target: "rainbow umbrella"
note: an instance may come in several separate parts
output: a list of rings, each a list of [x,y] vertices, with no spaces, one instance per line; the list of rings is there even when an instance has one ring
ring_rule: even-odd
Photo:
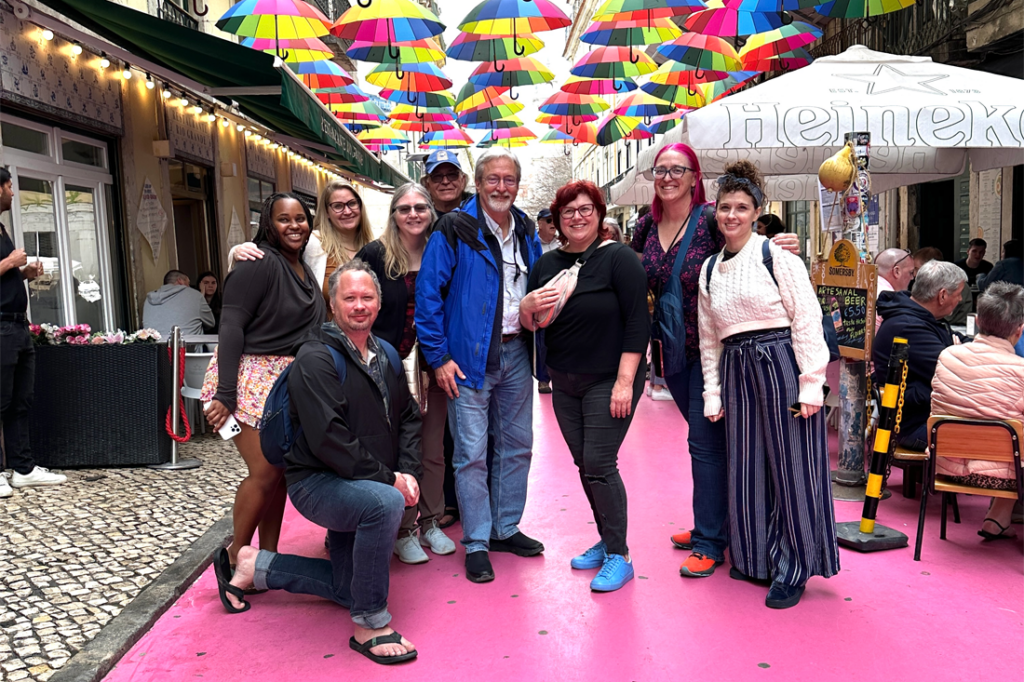
[[[413,93],[418,92],[436,92],[445,90],[452,86],[452,81],[431,61],[421,63],[404,63],[402,73],[396,73],[390,64],[383,63],[373,69],[366,77],[366,81],[383,89],[408,91]]]
[[[597,124],[597,131],[596,144],[600,146],[608,146],[622,139],[645,139],[652,135],[642,127],[641,119],[617,115],[611,112]]]
[[[659,116],[653,117],[649,123],[643,124],[643,128],[653,135],[665,133],[680,124],[686,112],[684,111],[675,111],[675,112]]]
[[[239,36],[278,40],[289,40],[317,38],[327,34],[332,22],[313,6],[301,0],[242,0],[227,10],[215,24],[218,29]]]
[[[729,76],[729,71],[714,71],[694,70],[691,66],[673,61],[665,61],[650,78],[650,82],[662,85],[691,86],[723,79]],[[734,70],[738,70],[742,63],[736,62]]]
[[[718,100],[744,87],[748,81],[759,74],[755,71],[742,71],[731,73],[729,78],[711,83],[698,85],[697,87],[706,103],[710,103]]]
[[[486,148],[494,146],[500,146],[510,148],[524,147],[528,145],[528,140],[524,138],[513,138],[497,139],[491,136],[489,131],[475,146],[479,148]]]
[[[397,130],[410,131],[419,131],[423,132],[455,129],[455,123],[452,121],[418,121],[392,120],[391,126]]]
[[[708,102],[705,95],[700,89],[699,85],[695,87],[671,85],[663,85],[649,82],[642,85],[641,90],[657,98],[671,103],[680,108],[693,109],[705,106]]]
[[[584,115],[595,115],[609,108],[609,104],[604,100],[595,96],[574,94],[559,91],[545,99],[538,109],[543,113],[565,116],[572,116],[577,118]]]
[[[596,121],[601,117],[597,114],[588,114],[576,116],[567,115],[545,114],[541,113],[536,119],[537,122],[554,127],[560,126],[568,124],[571,128],[583,123]]]
[[[320,60],[310,62],[290,63],[289,66],[311,90],[326,88],[332,88],[348,86],[354,83],[352,76],[335,62],[328,60]]]
[[[815,11],[825,16],[841,18],[867,18],[901,10],[913,5],[916,0],[832,0],[834,1],[815,6]]]
[[[631,78],[615,79],[604,79],[582,78],[575,76],[570,76],[561,87],[562,91],[574,94],[605,95],[613,95],[636,90],[638,86]]]
[[[518,140],[525,140],[536,139],[537,136],[532,131],[525,127],[519,126],[520,127],[502,128],[493,130],[489,132],[491,138],[497,140],[507,139]]]
[[[281,56],[281,59],[288,63],[304,63],[328,60],[334,57],[334,52],[318,38],[290,39],[281,39],[245,37],[239,42],[242,46]]]
[[[397,142],[408,142],[409,138],[403,132],[396,130],[389,125],[386,125],[362,132],[357,135],[357,139],[365,143],[386,144]]]
[[[523,105],[503,98],[494,100],[492,106],[485,106],[474,109],[468,110],[458,114],[458,122],[462,125],[468,126],[494,121],[514,115],[523,109]]]
[[[613,113],[619,116],[642,119],[644,123],[650,123],[653,117],[674,113],[678,111],[677,107],[671,103],[653,96],[641,90],[626,96],[619,105],[613,108]]]
[[[514,115],[509,117],[469,124],[464,124],[464,127],[472,129],[497,129],[514,128],[523,126],[523,121]]]
[[[784,11],[790,11],[804,9],[808,8],[820,3],[816,0],[732,0],[729,4],[741,11],[754,12],[769,12],[778,13]]]
[[[705,9],[705,3],[701,0],[608,0],[595,11],[593,21],[638,20],[651,21],[655,19],[689,15],[693,12]]]
[[[750,36],[743,47],[738,52],[740,59],[765,58],[775,57],[799,48],[806,47],[821,37],[822,31],[807,22],[794,22],[771,31]]]
[[[426,107],[450,107],[454,105],[455,100],[453,95],[449,91],[429,92],[417,92],[393,89],[382,89],[379,93],[380,97],[390,101],[407,103],[413,106]]]
[[[455,112],[461,112],[484,106],[490,106],[490,102],[509,91],[509,87],[490,87],[480,90],[472,83],[467,82],[460,91],[456,101]]]
[[[468,78],[469,83],[481,88],[492,87],[506,87],[510,89],[517,86],[533,85],[554,80],[554,74],[532,57],[521,57],[516,59],[500,61],[496,63],[486,62],[480,64]],[[519,96],[509,93],[508,98],[515,100]]]
[[[444,51],[434,38],[425,38],[420,40],[395,45],[389,50],[387,43],[374,43],[362,41],[353,42],[345,52],[351,59],[370,62],[385,63],[403,62],[401,63],[439,62],[445,59]]]
[[[331,105],[338,105],[365,102],[369,100],[369,96],[357,87],[353,86],[343,86],[341,87],[320,89],[315,92],[318,98],[322,102],[330,108]]]
[[[537,52],[544,46],[543,42],[530,32],[516,37],[469,33],[459,33],[446,52],[449,58],[468,61],[494,61],[505,60],[521,56],[527,56]],[[520,51],[516,53],[517,45]]]
[[[424,135],[421,142],[432,148],[451,148],[466,147],[470,146],[473,142],[469,135],[460,129],[456,128],[455,129],[431,132]]]
[[[782,15],[775,13],[754,12],[742,11],[727,5],[721,0],[708,0],[708,9],[690,15],[685,21],[684,26],[688,31],[722,37],[735,37],[770,31],[781,27],[785,23]]]
[[[805,48],[798,48],[773,57],[743,59],[742,65],[744,70],[761,72],[788,71],[798,69],[808,65],[812,62],[813,58]]]
[[[674,41],[657,47],[657,51],[668,59],[698,71],[707,70],[720,74],[716,80],[726,78],[730,71],[740,70],[741,65],[739,56],[733,46],[721,38],[697,33],[686,33]]]
[[[632,47],[621,47],[614,46],[596,48],[579,59],[571,70],[571,74],[575,76],[590,78],[612,79],[633,78],[655,72],[658,68],[656,63],[643,52],[632,53]]]
[[[556,129],[548,130],[539,140],[539,143],[546,144],[570,144],[574,142],[574,138]]]
[[[422,121],[433,122],[446,121],[450,122],[455,120],[455,112],[449,107],[416,107],[405,104],[397,104],[389,115],[392,120],[411,121]]]
[[[401,47],[395,43],[410,43],[440,35],[446,28],[436,15],[410,0],[366,0],[367,4],[363,5],[363,0],[357,0],[356,5],[352,6],[342,14],[330,29],[331,34],[340,39],[385,45],[396,74],[401,79]]]
[[[389,117],[372,101],[331,104],[329,107],[336,117],[353,122],[378,121],[385,121]]]
[[[645,20],[631,20],[597,21],[593,22],[580,37],[580,41],[596,45],[617,46],[645,45],[663,43],[678,38],[683,32],[669,19],[660,18],[649,21]]]
[[[525,34],[553,30],[569,26],[572,22],[559,8],[547,0],[485,0],[468,12],[458,27],[463,32],[476,34],[509,36],[513,38],[513,56],[525,57],[525,49],[519,42],[518,36],[521,32]]]
[[[579,125],[573,125],[570,123],[565,123],[555,129],[572,137],[576,143],[597,144],[597,127],[595,123],[586,122]]]

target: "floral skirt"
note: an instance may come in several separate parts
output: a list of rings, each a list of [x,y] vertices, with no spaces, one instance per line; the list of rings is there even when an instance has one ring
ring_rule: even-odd
[[[277,378],[295,359],[291,356],[283,356],[243,354],[240,359],[237,383],[237,397],[234,415],[237,421],[258,429],[261,421],[265,402]],[[211,401],[216,394],[219,379],[218,356],[216,350],[205,375],[201,399],[205,403]]]

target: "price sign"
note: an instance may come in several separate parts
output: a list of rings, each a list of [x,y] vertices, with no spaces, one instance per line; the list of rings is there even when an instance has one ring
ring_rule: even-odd
[[[812,267],[812,278],[822,310],[828,317],[827,323],[832,323],[835,327],[842,356],[853,359],[870,359],[871,347],[875,325],[876,267],[859,262],[857,246],[847,240],[839,240],[833,246],[827,262],[815,263]]]

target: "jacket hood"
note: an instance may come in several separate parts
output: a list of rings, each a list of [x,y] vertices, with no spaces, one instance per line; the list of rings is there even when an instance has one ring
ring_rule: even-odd
[[[912,300],[909,292],[903,291],[898,292],[892,291],[885,291],[879,295],[876,304],[876,312],[885,320],[903,316],[912,317],[933,324],[939,324],[938,320],[927,310]]]
[[[165,304],[187,292],[193,291],[190,287],[178,284],[167,284],[152,292],[147,295],[147,302],[151,305],[161,305]]]

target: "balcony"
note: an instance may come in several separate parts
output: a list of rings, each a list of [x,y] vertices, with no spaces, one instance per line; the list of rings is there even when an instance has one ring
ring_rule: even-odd
[[[158,16],[162,19],[193,30],[199,30],[199,25],[198,20],[191,16],[187,11],[170,0],[160,0],[158,7]]]

